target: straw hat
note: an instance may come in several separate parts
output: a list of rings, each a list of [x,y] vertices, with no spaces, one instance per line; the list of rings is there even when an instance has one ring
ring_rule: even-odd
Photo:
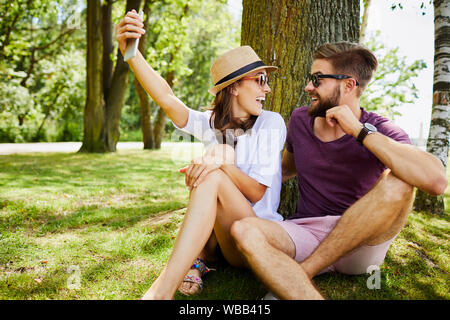
[[[274,66],[266,66],[250,46],[242,46],[226,52],[214,61],[210,69],[211,75],[214,85],[208,92],[215,96],[219,91],[248,74],[260,70],[265,69],[269,72],[277,70],[278,68]]]

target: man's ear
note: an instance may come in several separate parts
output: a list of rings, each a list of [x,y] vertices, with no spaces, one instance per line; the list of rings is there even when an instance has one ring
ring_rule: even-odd
[[[351,79],[347,79],[344,81],[345,85],[345,86],[344,90],[349,93],[353,90],[357,90],[356,81],[354,79],[350,78]]]

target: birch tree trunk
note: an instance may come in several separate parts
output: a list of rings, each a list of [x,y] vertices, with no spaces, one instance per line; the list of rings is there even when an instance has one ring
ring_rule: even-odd
[[[337,1],[321,0],[305,0],[301,1],[283,0],[243,0],[243,6],[241,44],[251,46],[266,64],[278,66],[279,70],[270,77],[271,94],[269,94],[265,103],[265,109],[275,111],[281,114],[287,123],[292,112],[295,108],[309,104],[309,97],[304,91],[312,62],[312,54],[317,47],[326,42],[347,41],[358,42],[360,26],[360,0],[341,0]],[[297,179],[293,179],[283,184],[279,213],[286,217],[295,212],[298,199]]]
[[[442,162],[445,167],[447,167],[449,149],[450,131],[450,122],[449,118],[450,114],[450,3],[446,0],[434,0],[435,30],[435,45],[434,70],[432,113],[429,136],[427,142],[427,151],[438,157]],[[418,190],[415,197],[414,210],[437,214],[445,214],[444,200],[444,196],[431,196],[422,191]]]

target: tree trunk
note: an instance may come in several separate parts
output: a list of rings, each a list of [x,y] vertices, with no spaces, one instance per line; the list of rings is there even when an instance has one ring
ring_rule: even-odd
[[[157,116],[154,128],[154,148],[156,149],[160,149],[161,147],[162,139],[164,135],[164,132],[167,116],[164,110],[160,107],[159,108],[157,114]],[[175,72],[174,71],[170,71],[166,76],[166,80],[169,86],[172,87],[175,74]],[[170,61],[172,60],[171,58]]]
[[[164,134],[164,132],[167,116],[164,110],[159,107],[153,133],[154,139],[154,149],[160,149],[162,141]],[[167,72],[166,79],[168,84],[172,89],[175,76],[175,71],[174,70]],[[179,17],[180,20],[183,16],[187,16],[189,12],[189,6],[187,3],[184,7],[182,16]],[[174,54],[178,54],[179,46],[176,46],[175,50],[176,51],[170,54],[169,63],[170,64],[173,62]]]
[[[448,63],[450,59],[450,50],[448,38],[450,40],[450,6],[446,0],[434,0],[435,27],[435,45],[434,68],[432,115],[429,136],[427,142],[427,151],[438,157],[446,168],[448,159],[450,133],[450,71],[448,67]],[[444,196],[432,196],[418,190],[415,197],[414,210],[437,214],[445,214],[444,200]]]
[[[103,134],[103,138],[107,151],[111,152],[115,152],[117,143],[120,137],[120,127],[121,113],[128,82],[129,68],[128,64],[123,60],[123,56],[118,48],[117,53],[117,62],[112,76],[111,85],[109,89],[109,92],[106,98],[106,104],[105,108],[106,112],[105,124]],[[126,9],[125,13],[134,9],[139,12],[141,0],[127,0]],[[113,29],[104,31],[112,31]]]
[[[84,136],[80,152],[114,152],[120,136],[120,125],[121,111],[127,86],[129,69],[128,65],[124,60],[118,49],[116,66],[112,74],[112,63],[110,56],[113,45],[111,14],[113,1],[108,1],[102,8],[100,0],[88,1],[88,9],[87,20],[88,24],[87,33],[87,98],[84,116]],[[133,9],[139,10],[140,0],[127,0],[126,12]]]
[[[113,71],[113,62],[111,56],[113,52],[113,41],[112,37],[113,33],[112,16],[112,8],[113,2],[110,0],[108,0],[103,3],[102,8],[102,28],[103,50],[103,85],[104,99],[106,100],[108,95],[111,84]]]
[[[105,111],[104,107],[102,63],[102,51],[103,53],[101,26],[101,2],[98,0],[88,1],[87,8],[87,64],[86,83],[87,89],[86,102],[84,114],[84,134],[83,141],[80,152],[104,152],[105,149],[101,139]]]
[[[152,114],[151,101],[148,95],[139,82],[136,78],[134,80],[137,92],[140,105],[141,115],[141,119],[144,149],[154,149],[153,128],[151,114]],[[149,32],[148,26],[150,14],[150,6],[155,0],[146,0],[143,9],[145,18],[144,23],[144,29]],[[147,33],[141,36],[138,48],[141,53],[145,59],[147,55],[146,51]]]
[[[359,32],[360,5],[359,0],[337,1],[322,0],[306,1],[274,0],[243,0],[243,6],[241,44],[251,46],[265,63],[281,67],[271,76],[270,81],[271,92],[265,103],[265,108],[280,113],[287,123],[292,112],[295,108],[309,104],[309,98],[303,89],[307,85],[312,59],[312,54],[317,47],[326,42],[347,41],[358,42]],[[298,199],[298,188],[296,179],[283,184],[279,213],[286,217],[295,212]]]

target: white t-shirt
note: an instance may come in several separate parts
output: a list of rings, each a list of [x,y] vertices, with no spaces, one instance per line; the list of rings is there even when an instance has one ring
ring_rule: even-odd
[[[280,202],[281,182],[281,152],[284,146],[286,135],[286,129],[285,122],[279,113],[262,110],[255,123],[252,129],[237,137],[237,143],[235,149],[236,156],[235,163],[236,167],[249,176],[263,185],[267,186],[264,196],[257,202],[253,204],[249,202],[258,217],[271,220],[280,221],[284,219],[277,211]],[[202,112],[189,109],[189,116],[187,124],[184,128],[179,128],[174,124],[176,128],[192,135],[203,143],[207,149],[218,142],[216,138],[215,132],[210,126],[211,111]]]

